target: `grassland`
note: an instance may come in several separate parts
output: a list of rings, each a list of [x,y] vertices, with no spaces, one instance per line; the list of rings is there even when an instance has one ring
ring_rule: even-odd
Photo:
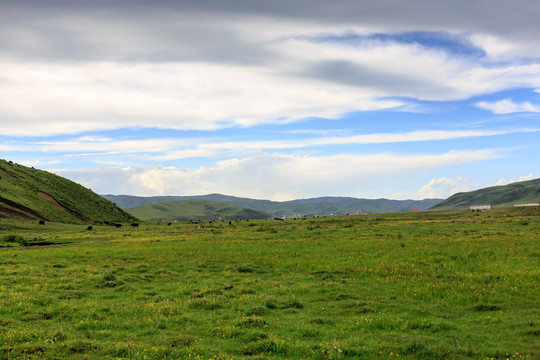
[[[147,223],[138,228],[95,227],[91,232],[79,225],[48,224],[43,226],[13,221],[0,220],[0,312],[0,359],[162,359],[166,358],[247,359],[540,359],[540,215],[537,209],[500,209],[480,214],[465,212],[437,212],[391,215],[309,218],[305,220],[218,222],[200,224],[176,223],[170,226]],[[28,246],[20,238],[30,242],[43,241],[56,245]]]

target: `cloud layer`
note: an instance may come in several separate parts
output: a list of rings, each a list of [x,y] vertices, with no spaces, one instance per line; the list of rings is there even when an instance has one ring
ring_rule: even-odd
[[[211,1],[161,1],[157,4],[139,1],[94,2],[90,3],[59,1],[45,7],[40,2],[23,1],[0,5],[3,20],[0,24],[0,112],[4,135],[48,135],[130,127],[150,127],[202,130],[292,122],[311,117],[335,119],[356,111],[393,109],[406,110],[415,106],[408,99],[440,101],[463,99],[480,94],[519,87],[540,88],[540,64],[529,59],[540,54],[539,40],[531,34],[537,25],[538,6],[531,1],[523,1],[521,7],[498,0],[485,9],[479,3],[443,1],[439,2],[417,1],[401,3],[341,1],[337,4],[276,1],[268,4],[239,1],[223,3]],[[479,103],[480,107],[500,112],[510,111],[507,104]],[[517,57],[521,62],[500,61]],[[524,22],[533,28],[524,33]],[[518,109],[537,108],[522,104]]]

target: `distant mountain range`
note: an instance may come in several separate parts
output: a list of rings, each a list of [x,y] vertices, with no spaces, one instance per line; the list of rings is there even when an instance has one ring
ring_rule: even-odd
[[[4,160],[0,160],[0,218],[11,218],[68,223],[127,223],[137,221],[133,216],[127,213],[114,204],[88,189],[72,181],[48,172],[28,167]]]
[[[317,215],[403,212],[433,210],[462,209],[474,205],[490,204],[494,206],[510,206],[520,203],[540,203],[540,179],[518,182],[503,186],[495,186],[464,193],[458,193],[445,200],[439,199],[412,200],[362,199],[347,197],[323,197],[279,202],[267,200],[259,200],[216,194],[196,196],[168,196],[146,197],[123,195],[98,195],[83,186],[64,178],[48,172],[23,166],[12,162],[0,159],[0,218],[16,218],[32,220],[43,220],[68,223],[125,223],[137,221],[137,217],[144,219],[184,220],[195,219],[253,219],[271,217],[312,216]]]
[[[426,210],[443,200],[441,199],[409,200],[367,199],[361,199],[349,197],[325,197],[279,202],[267,200],[259,200],[216,194],[197,196],[167,196],[143,197],[124,195],[102,195],[107,199],[115,203],[120,207],[135,214],[132,208],[144,205],[192,200],[200,200],[218,202],[254,210],[268,214],[273,217],[288,217],[296,215],[306,216],[340,214],[407,212],[416,209],[420,211]]]
[[[257,219],[268,219],[270,215],[263,212],[220,202],[201,200],[185,200],[181,201],[166,202],[149,204],[136,207],[125,209],[130,213],[138,218],[146,220],[183,221],[196,220],[234,220]]]
[[[521,203],[535,203],[540,202],[540,179],[516,182],[506,185],[483,188],[475,191],[460,193],[455,194],[443,201],[430,208],[433,210],[438,210],[459,209],[468,208],[472,205],[480,205],[505,206],[512,206]]]

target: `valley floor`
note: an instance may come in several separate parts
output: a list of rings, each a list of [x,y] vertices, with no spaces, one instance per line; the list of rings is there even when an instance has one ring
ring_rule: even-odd
[[[216,359],[378,359],[540,359],[540,216],[511,210],[477,214],[466,212],[308,218],[304,220],[222,222],[204,223],[142,224],[139,228],[95,226],[90,232],[83,225],[35,224],[0,221],[0,359],[96,359],[111,358],[148,359],[183,358]]]

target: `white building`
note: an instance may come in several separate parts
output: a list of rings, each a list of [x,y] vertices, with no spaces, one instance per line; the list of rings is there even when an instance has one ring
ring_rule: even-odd
[[[471,205],[470,208],[471,211],[478,211],[491,210],[492,207],[490,203],[489,205]]]

